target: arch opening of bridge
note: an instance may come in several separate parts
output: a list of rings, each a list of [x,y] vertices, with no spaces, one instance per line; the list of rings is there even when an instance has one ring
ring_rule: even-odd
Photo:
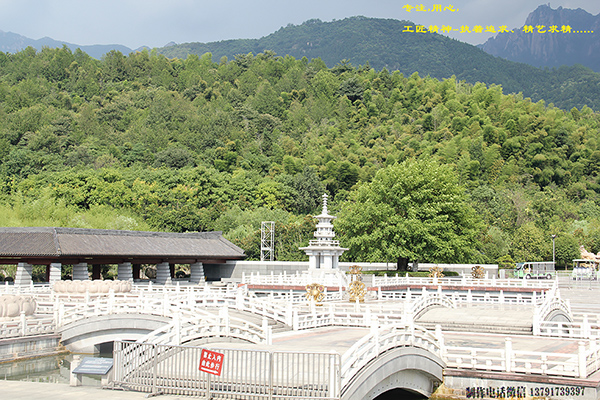
[[[428,399],[423,395],[409,390],[397,388],[396,389],[392,389],[377,396],[374,400],[417,400]]]
[[[370,400],[390,398],[396,393],[409,393],[411,397],[405,397],[411,399],[429,398],[441,383],[443,379],[443,371],[445,364],[441,358],[427,350],[417,347],[407,346],[392,349],[381,354],[357,373],[349,384],[345,386],[342,395],[342,400]]]

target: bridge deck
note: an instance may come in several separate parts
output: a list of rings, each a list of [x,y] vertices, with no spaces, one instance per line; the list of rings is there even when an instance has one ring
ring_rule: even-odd
[[[209,347],[220,348],[259,349],[278,351],[335,352],[342,354],[361,338],[369,333],[369,329],[365,328],[333,327],[326,327],[299,331],[290,331],[274,335],[272,345],[234,342],[219,342],[215,339],[211,342]],[[511,338],[513,350],[537,352],[546,352],[570,354],[577,355],[578,345],[578,340],[573,339],[542,337],[535,337],[523,335],[509,335],[459,332],[444,332],[445,346],[458,347],[472,347],[492,349],[504,349],[506,336]]]

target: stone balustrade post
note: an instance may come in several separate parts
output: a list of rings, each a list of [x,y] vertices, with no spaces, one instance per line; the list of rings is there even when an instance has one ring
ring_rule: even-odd
[[[533,320],[533,335],[538,337],[541,333],[541,324],[539,312],[540,313],[538,306],[534,309]]]
[[[20,314],[20,322],[21,332],[21,336],[26,336],[27,332],[27,325],[26,316],[24,311],[21,311]]]
[[[508,338],[505,338],[505,371],[510,373],[512,370],[513,355],[512,354],[512,340],[510,337],[506,337]]]
[[[64,321],[64,313],[65,315],[64,303],[60,302],[58,312],[57,326],[61,326],[63,321]]]
[[[370,326],[371,322],[372,315],[371,313],[371,309],[369,305],[365,305],[366,310],[365,310],[363,322],[365,326]]]
[[[443,359],[445,356],[445,347],[444,338],[441,326],[442,325],[436,324],[435,329],[435,335],[439,345],[440,349],[440,355]]]
[[[108,304],[108,314],[112,314],[113,312],[115,300],[115,293],[113,288],[109,289]]]
[[[589,315],[585,314],[583,315],[582,328],[582,337],[585,338],[591,338],[591,327],[589,323],[588,316]]]
[[[288,301],[287,305],[286,306],[286,324],[290,326],[292,326],[293,322],[293,308],[292,303]]]
[[[337,362],[339,356],[334,350],[330,350],[329,365],[329,388],[328,392],[327,397],[334,398],[337,396],[336,388],[340,388],[339,387],[337,376],[337,372],[340,367]]]
[[[583,379],[587,378],[587,368],[586,351],[585,342],[581,341],[579,342],[578,343],[578,372],[579,378]]]
[[[406,302],[405,301],[404,305],[403,322],[408,326],[412,324],[413,322],[413,314],[411,309],[413,304]]]
[[[53,304],[53,315],[55,327],[57,327],[59,322],[59,315],[60,303],[58,299],[59,298],[55,298]]]
[[[176,345],[180,345],[181,343],[181,314],[178,312],[176,312],[173,317],[174,328],[175,330],[175,335],[174,340]]]
[[[82,374],[74,374],[73,372],[80,364],[82,360],[81,361],[81,356],[77,355],[74,355],[70,365],[70,386],[81,386],[82,384]]]
[[[371,316],[369,324],[370,332],[371,334],[376,335],[377,335],[379,328],[379,320],[377,316],[375,315],[373,316]]]
[[[298,331],[299,329],[299,317],[298,312],[297,310],[293,310],[292,315],[292,327],[294,331]]]

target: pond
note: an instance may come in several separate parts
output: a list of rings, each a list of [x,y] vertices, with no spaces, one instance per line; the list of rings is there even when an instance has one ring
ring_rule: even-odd
[[[78,354],[70,353],[72,354],[65,354],[50,356],[0,363],[0,379],[22,381],[56,383],[63,383],[68,384],[70,379],[70,367],[73,356]],[[86,386],[101,386],[101,381],[100,376],[84,375],[82,383]],[[112,358],[112,353],[102,353],[100,354],[94,354],[95,357]],[[91,354],[79,354],[82,358]]]

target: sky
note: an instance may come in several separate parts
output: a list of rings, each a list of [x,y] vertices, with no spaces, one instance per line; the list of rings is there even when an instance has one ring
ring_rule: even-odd
[[[440,1],[376,0],[305,0],[299,1],[277,0],[56,0],[0,0],[0,30],[19,34],[35,40],[45,37],[80,45],[105,44],[121,44],[133,49],[143,46],[162,47],[168,43],[205,42],[244,38],[260,38],[290,24],[298,25],[307,20],[317,18],[323,21],[338,20],[357,15],[369,17],[409,20],[419,25],[447,25],[458,28],[464,25],[471,27],[476,25],[515,28],[522,28],[528,14],[542,4],[549,4],[553,8],[582,8],[594,15],[600,14],[600,0],[456,0]],[[452,36],[459,40],[473,44],[483,43],[491,34],[479,33],[457,33]],[[442,11],[407,11],[422,4],[425,10],[440,6]]]

